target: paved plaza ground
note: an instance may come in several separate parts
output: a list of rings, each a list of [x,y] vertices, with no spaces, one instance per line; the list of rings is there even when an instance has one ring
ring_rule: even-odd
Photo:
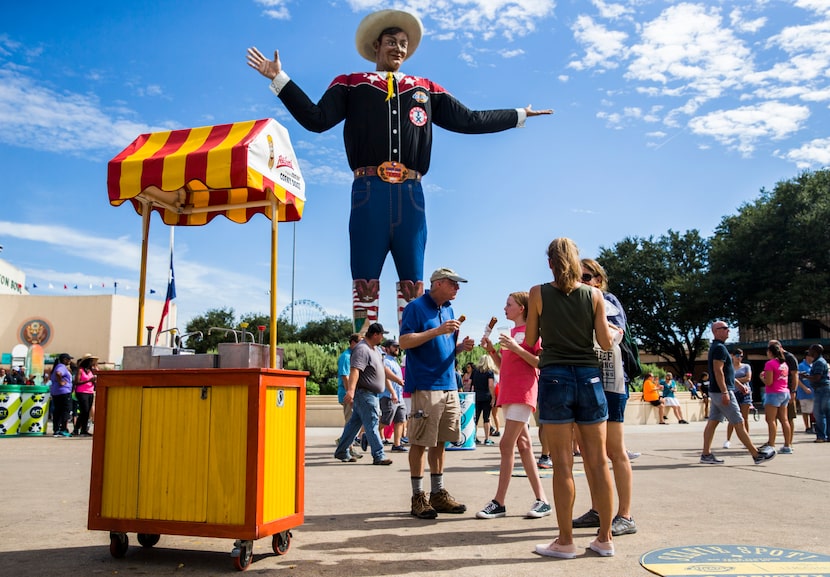
[[[393,466],[373,467],[368,456],[356,464],[343,464],[331,458],[339,429],[311,428],[307,429],[305,523],[294,530],[290,549],[285,557],[272,554],[270,537],[255,542],[253,562],[247,572],[258,575],[357,577],[407,575],[498,577],[530,575],[633,576],[650,574],[639,564],[642,555],[656,549],[701,545],[744,545],[800,550],[830,555],[830,444],[813,444],[813,436],[804,434],[799,418],[793,455],[779,455],[767,464],[755,466],[743,448],[719,449],[725,437],[725,424],[716,432],[714,451],[727,462],[719,466],[698,464],[704,423],[627,426],[628,446],[643,455],[633,462],[635,489],[633,513],[640,532],[616,538],[617,556],[603,559],[589,550],[572,560],[543,559],[532,552],[535,544],[548,542],[555,533],[555,517],[532,520],[522,518],[534,499],[526,478],[514,477],[507,499],[507,518],[480,521],[473,516],[494,494],[497,482],[498,446],[448,453],[445,483],[450,492],[469,507],[465,515],[443,515],[429,522],[409,516],[410,487],[406,454],[392,454]],[[0,439],[0,465],[3,499],[0,515],[0,576],[65,576],[226,575],[236,573],[230,557],[232,540],[164,535],[153,549],[143,549],[130,533],[130,548],[123,560],[110,557],[108,533],[86,529],[92,439],[81,438],[24,437]],[[578,458],[576,516],[589,508],[587,484]],[[758,445],[766,440],[766,425],[752,422],[751,436]],[[595,530],[575,530],[577,545],[587,548]],[[551,480],[543,481],[551,499]]]

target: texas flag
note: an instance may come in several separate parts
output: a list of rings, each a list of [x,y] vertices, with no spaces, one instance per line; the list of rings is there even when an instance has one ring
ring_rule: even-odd
[[[170,261],[170,267],[169,271],[167,291],[161,317],[156,335],[155,344],[158,344],[159,337],[163,329],[165,317],[168,315],[170,302],[176,297],[175,283],[173,261],[173,252],[171,246]]]

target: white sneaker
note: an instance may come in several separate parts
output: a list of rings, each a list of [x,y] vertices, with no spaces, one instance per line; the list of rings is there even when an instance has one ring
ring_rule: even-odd
[[[724,441],[723,446],[724,449],[729,449],[731,445],[731,444],[729,440],[725,440],[727,441]]]

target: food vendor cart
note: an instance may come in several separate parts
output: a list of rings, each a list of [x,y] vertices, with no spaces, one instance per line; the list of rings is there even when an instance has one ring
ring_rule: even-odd
[[[150,548],[165,534],[236,539],[231,555],[236,569],[245,570],[253,559],[253,540],[271,535],[273,552],[284,555],[290,546],[291,530],[304,521],[305,372],[282,370],[277,361],[276,335],[277,267],[277,222],[300,220],[304,205],[304,183],[286,130],[272,118],[231,124],[141,135],[107,165],[109,202],[117,206],[129,200],[142,218],[141,274],[136,347],[126,347],[122,371],[103,371],[98,377],[88,519],[88,529],[110,531],[110,553],[121,558],[129,551],[128,532],[136,532],[139,544]],[[221,215],[239,224],[260,213],[271,221],[271,319],[269,344],[223,343],[216,355],[173,355],[168,348],[143,344],[147,249],[150,216],[155,210],[168,226],[200,226]]]

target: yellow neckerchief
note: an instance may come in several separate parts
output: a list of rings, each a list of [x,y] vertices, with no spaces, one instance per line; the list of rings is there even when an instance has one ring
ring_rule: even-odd
[[[393,82],[394,78],[392,71],[387,71],[387,96],[385,100],[388,102],[394,95],[394,86]]]

